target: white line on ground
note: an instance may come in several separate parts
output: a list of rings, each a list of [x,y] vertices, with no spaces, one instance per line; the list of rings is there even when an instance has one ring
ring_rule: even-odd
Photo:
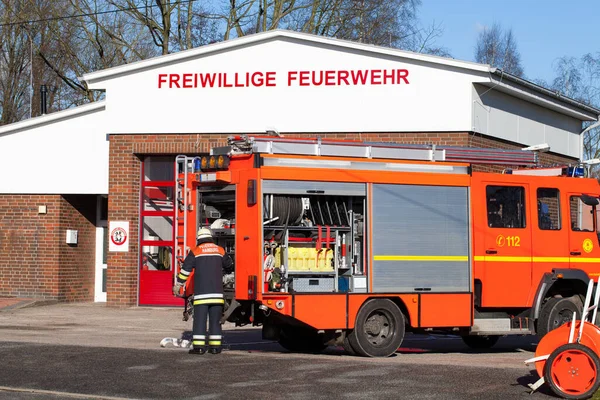
[[[43,394],[60,396],[65,398],[82,399],[88,399],[111,400],[130,400],[130,399],[121,397],[101,396],[89,394],[90,395],[57,391],[26,388],[19,388],[0,386],[0,391],[25,393],[38,394]]]

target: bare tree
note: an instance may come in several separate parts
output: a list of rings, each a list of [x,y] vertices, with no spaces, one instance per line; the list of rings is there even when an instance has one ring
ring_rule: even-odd
[[[31,66],[30,46],[27,33],[20,25],[6,25],[16,18],[24,16],[27,12],[21,7],[11,7],[10,0],[1,0],[0,5],[0,21],[3,25],[0,30],[0,125],[15,122],[24,118],[29,108],[27,104],[30,100],[29,83],[30,70]]]
[[[479,35],[476,47],[475,56],[475,60],[480,63],[489,64],[511,74],[521,77],[524,73],[521,63],[520,54],[517,48],[517,44],[512,29],[504,30],[499,23],[494,23],[491,27],[487,27],[482,30]]]
[[[600,53],[595,54],[587,54],[579,59],[571,57],[562,57],[556,60],[553,65],[556,75],[551,85],[551,88],[562,95],[570,97],[591,106],[600,107]],[[589,159],[600,158],[600,128],[596,127],[587,131],[583,137],[583,150],[582,159]],[[597,166],[592,171],[596,177],[600,176]],[[591,123],[584,123],[584,128],[590,127]]]
[[[228,0],[208,2],[197,0],[40,0],[0,0],[0,112],[0,123],[8,123],[39,114],[39,108],[28,104],[39,104],[39,86],[43,84],[49,87],[49,111],[58,110],[96,100],[102,95],[90,91],[78,78],[86,73],[195,47],[252,33],[282,28],[432,54],[447,55],[446,50],[435,47],[435,39],[441,35],[441,26],[434,24],[425,28],[421,27],[417,18],[417,10],[421,0]]]

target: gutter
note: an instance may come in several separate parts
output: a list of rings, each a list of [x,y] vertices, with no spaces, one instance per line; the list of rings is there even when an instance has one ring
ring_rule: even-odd
[[[490,73],[500,78],[500,80],[508,80],[555,99],[586,111],[595,115],[600,118],[600,109],[598,109],[555,92],[536,84],[496,68],[490,68]]]

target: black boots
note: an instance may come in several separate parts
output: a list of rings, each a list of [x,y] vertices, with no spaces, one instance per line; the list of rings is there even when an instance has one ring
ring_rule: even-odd
[[[189,354],[202,355],[206,353],[207,349],[204,347],[195,347],[189,350]],[[220,354],[222,350],[221,347],[210,347],[207,351],[211,354]]]
[[[195,347],[189,350],[189,354],[202,355],[206,353],[206,348],[204,347]]]

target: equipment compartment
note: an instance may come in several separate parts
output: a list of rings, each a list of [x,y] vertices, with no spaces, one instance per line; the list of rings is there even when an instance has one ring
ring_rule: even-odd
[[[309,189],[304,181],[302,184],[292,181],[264,181],[263,186],[263,233],[265,254],[264,259],[264,291],[301,292],[326,292],[351,291],[353,286],[348,284],[354,276],[364,276],[365,272],[362,258],[365,241],[364,222],[366,192],[365,185],[328,182],[309,182]]]

